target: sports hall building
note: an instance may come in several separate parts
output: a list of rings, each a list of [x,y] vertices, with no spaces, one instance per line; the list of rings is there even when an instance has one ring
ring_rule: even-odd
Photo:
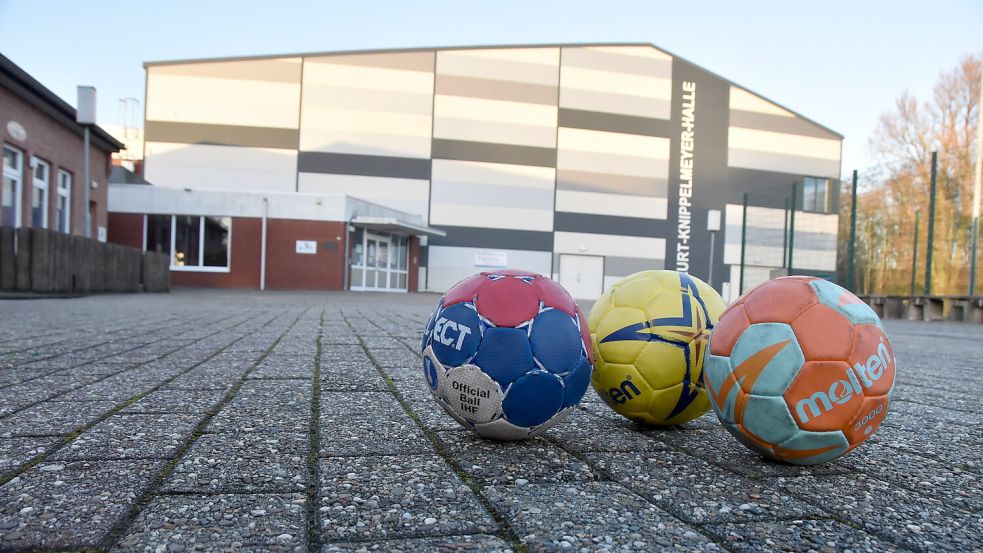
[[[571,45],[446,48],[306,54],[146,63],[145,179],[153,185],[117,184],[110,191],[110,240],[171,252],[174,283],[200,286],[378,290],[444,290],[469,273],[496,267],[519,267],[553,276],[579,298],[594,298],[613,280],[646,268],[681,269],[708,280],[727,297],[736,294],[741,254],[742,196],[750,191],[745,280],[748,286],[774,275],[785,263],[786,196],[764,191],[797,190],[794,251],[797,273],[830,274],[835,270],[841,135],[728,80],[649,44],[575,44]]]

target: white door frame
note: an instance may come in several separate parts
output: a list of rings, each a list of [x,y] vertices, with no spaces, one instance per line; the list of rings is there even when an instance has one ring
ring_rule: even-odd
[[[599,259],[601,260],[601,265],[600,286],[595,297],[596,298],[573,298],[576,299],[595,299],[603,293],[604,289],[604,281],[606,265],[606,256],[596,255],[570,254],[563,253],[559,254],[558,273],[559,282],[563,283],[563,257]]]
[[[367,291],[404,293],[408,292],[408,258],[407,262],[407,269],[399,269],[399,259],[394,258],[401,250],[397,247],[400,235],[376,233],[364,228],[362,242],[362,265],[352,265],[350,271],[362,271],[362,285],[349,287],[354,291]],[[407,286],[403,288],[390,288],[391,275],[397,275],[397,280],[400,273],[407,274],[406,282]],[[378,265],[379,248],[382,243],[386,245],[387,253],[386,258],[382,266]],[[370,239],[376,243],[376,249],[373,253],[373,266],[368,266],[369,254],[368,244]],[[374,271],[374,279],[371,286],[367,280],[367,272],[370,270]],[[408,249],[409,239],[404,253],[408,256]],[[394,260],[396,268],[392,268]]]

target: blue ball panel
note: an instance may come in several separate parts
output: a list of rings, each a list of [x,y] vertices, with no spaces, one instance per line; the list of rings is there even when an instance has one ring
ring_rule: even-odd
[[[533,370],[535,366],[528,338],[525,329],[503,328],[489,328],[485,332],[473,363],[479,367],[504,388],[521,376]]]
[[[460,366],[473,356],[477,350],[482,340],[479,317],[475,311],[464,304],[456,304],[444,310],[437,316],[430,333],[430,337],[433,350],[438,360],[447,368]]]
[[[428,384],[432,390],[436,391],[438,387],[439,383],[437,371],[438,370],[429,356],[423,356],[424,373]]]
[[[583,342],[574,318],[564,312],[555,309],[542,312],[535,318],[530,335],[530,340],[533,353],[538,361],[549,371],[555,373],[561,373],[566,372],[573,368],[581,356],[583,348]]]
[[[589,384],[592,371],[592,366],[586,358],[581,357],[577,365],[569,374],[564,377],[564,391],[563,408],[577,404],[582,398]]]
[[[555,415],[560,409],[563,403],[564,396],[562,384],[557,376],[541,371],[537,371],[521,377],[515,381],[509,389],[503,401],[503,411],[506,419],[512,424],[522,427],[532,427],[544,423]]]
[[[425,350],[426,348],[432,341],[431,335],[436,318],[442,307],[443,298],[441,298],[431,313],[426,325],[422,338],[421,347],[421,352]]]

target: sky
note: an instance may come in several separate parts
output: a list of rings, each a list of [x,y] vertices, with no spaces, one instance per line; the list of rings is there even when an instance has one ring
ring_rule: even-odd
[[[866,144],[880,117],[904,90],[926,100],[939,73],[953,68],[964,54],[983,53],[983,0],[947,0],[914,2],[906,0],[605,1],[503,0],[469,1],[272,1],[178,0],[122,3],[99,0],[0,0],[0,52],[74,106],[77,85],[94,85],[98,92],[98,124],[120,126],[120,98],[136,98],[141,107],[130,104],[141,126],[146,61],[388,48],[598,42],[647,42],[752,90],[844,135],[843,173],[873,164]]]

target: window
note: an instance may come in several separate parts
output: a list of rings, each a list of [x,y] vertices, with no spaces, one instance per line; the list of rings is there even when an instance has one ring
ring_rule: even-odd
[[[21,223],[20,218],[20,203],[23,153],[15,148],[3,145],[3,173],[2,188],[0,188],[0,226],[8,226],[19,227]]]
[[[59,232],[71,234],[71,229],[70,222],[71,210],[72,175],[64,170],[59,170],[56,203],[56,227]]]
[[[145,250],[150,251],[158,251],[171,254],[171,270],[229,272],[230,258],[231,218],[223,217],[175,215],[171,216],[147,215]]]
[[[829,212],[829,180],[824,178],[806,177],[803,184],[803,191],[802,210],[807,211],[825,213]]]
[[[34,158],[36,162],[33,173],[32,186],[31,213],[31,224],[33,228],[48,228],[48,222],[50,165],[47,162],[37,158]]]
[[[148,251],[164,253],[169,255],[171,251],[171,224],[172,216],[168,215],[146,215],[145,230],[145,241],[144,250]]]

